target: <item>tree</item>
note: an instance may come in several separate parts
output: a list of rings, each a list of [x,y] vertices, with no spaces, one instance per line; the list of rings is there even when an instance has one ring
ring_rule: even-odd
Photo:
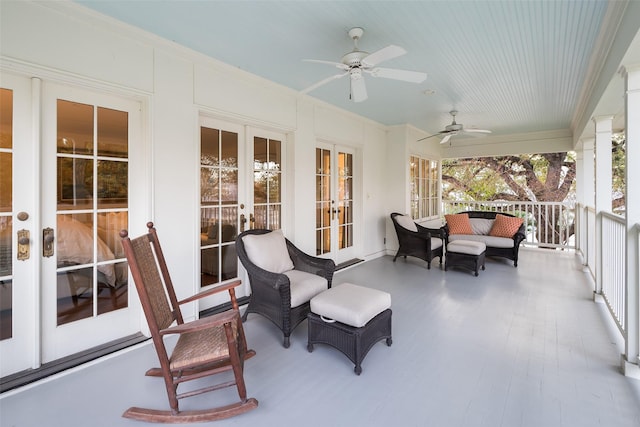
[[[551,202],[563,202],[575,196],[575,178],[576,172],[575,153],[560,152],[526,155],[459,159],[442,161],[443,199],[454,200],[514,201]],[[539,242],[543,243],[543,237],[547,235],[547,241],[558,241],[562,218],[548,217],[545,209],[539,210],[536,204],[532,215],[535,221],[539,219],[536,229]],[[572,230],[566,235],[572,235]]]
[[[626,144],[626,139],[624,134],[620,133],[621,134],[614,134],[612,140],[612,163],[613,169],[612,173],[613,177],[612,190],[613,195],[612,208],[614,213],[623,213],[626,201],[625,193],[626,189],[625,168]]]

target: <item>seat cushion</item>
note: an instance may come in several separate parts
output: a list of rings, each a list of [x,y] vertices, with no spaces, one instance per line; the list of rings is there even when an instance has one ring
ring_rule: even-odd
[[[442,239],[438,238],[431,238],[431,250],[433,250],[437,249],[443,245],[443,243]]]
[[[447,252],[451,252],[472,255],[479,255],[486,251],[486,245],[481,242],[462,240],[455,240],[457,241],[450,242],[447,246]]]
[[[290,257],[286,246],[286,242],[281,230],[275,230],[271,232],[263,234],[251,234],[243,236],[242,238],[248,258],[257,266],[265,270],[275,273],[283,273],[294,268],[294,265]]]
[[[452,235],[448,237],[450,242],[454,241],[463,240],[482,242],[488,247],[499,248],[514,248],[514,240],[510,238],[499,237],[483,235]]]
[[[326,279],[320,276],[302,271],[296,270],[291,270],[283,273],[290,279],[291,305],[292,308],[307,302],[320,293],[328,289],[328,283]]]
[[[374,317],[383,311],[391,307],[391,297],[389,293],[348,283],[344,283],[328,290],[314,297],[311,301],[311,311],[325,318],[331,319],[355,327],[362,327]]]
[[[468,214],[464,213],[463,214],[445,215],[445,219],[447,223],[449,230],[449,234],[474,234],[470,223]]]

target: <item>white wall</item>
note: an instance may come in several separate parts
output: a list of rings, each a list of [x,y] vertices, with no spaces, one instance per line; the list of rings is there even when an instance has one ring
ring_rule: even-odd
[[[156,223],[173,276],[190,279],[176,281],[179,297],[191,294],[197,285],[199,210],[198,116],[203,113],[238,123],[281,132],[287,135],[287,181],[285,211],[289,216],[285,227],[293,241],[304,250],[313,253],[315,249],[315,166],[315,146],[319,140],[353,147],[356,152],[356,219],[361,226],[355,237],[358,257],[372,257],[384,254],[385,220],[390,213],[389,190],[386,180],[390,173],[386,127],[369,120],[335,108],[285,88],[94,13],[72,4],[16,2],[3,2],[1,8],[2,72],[14,72],[94,88],[144,100],[145,137],[136,143],[148,145],[149,163],[133,166],[141,173],[151,173],[152,186],[147,190],[152,219]],[[132,234],[144,230],[144,224],[129,224]]]

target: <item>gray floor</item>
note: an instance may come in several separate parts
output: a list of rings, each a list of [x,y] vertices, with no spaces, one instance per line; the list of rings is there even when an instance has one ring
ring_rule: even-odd
[[[245,373],[249,394],[261,402],[257,410],[231,419],[203,425],[230,426],[506,426],[580,426],[640,427],[640,381],[625,377],[619,372],[620,340],[607,320],[604,305],[592,302],[592,288],[575,256],[550,251],[522,250],[519,268],[499,260],[487,260],[487,269],[477,278],[465,271],[426,270],[426,264],[418,260],[392,262],[392,257],[380,258],[337,273],[334,283],[351,282],[385,290],[392,295],[393,323],[393,346],[377,343],[364,360],[362,376],[355,376],[350,360],[334,349],[318,344],[312,354],[306,350],[306,322],[294,332],[290,349],[281,347],[281,337],[276,328],[260,316],[250,315],[245,327],[249,344],[258,354],[246,363]],[[0,400],[0,426],[55,426],[140,426],[148,424],[120,418],[123,411],[132,405],[164,409],[168,408],[162,380],[143,376],[145,369],[156,364],[152,346],[144,344],[133,350],[17,392],[8,392]],[[235,400],[233,390],[223,390],[182,401],[183,410]]]

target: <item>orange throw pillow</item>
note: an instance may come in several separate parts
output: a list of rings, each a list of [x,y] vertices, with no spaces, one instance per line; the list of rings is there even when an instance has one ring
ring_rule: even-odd
[[[499,237],[512,238],[521,226],[523,222],[522,218],[508,216],[497,214],[495,220],[495,221],[489,234],[491,236]]]
[[[445,215],[445,219],[447,223],[449,230],[449,234],[462,234],[469,235],[474,234],[470,223],[468,214],[456,214],[454,215]]]

